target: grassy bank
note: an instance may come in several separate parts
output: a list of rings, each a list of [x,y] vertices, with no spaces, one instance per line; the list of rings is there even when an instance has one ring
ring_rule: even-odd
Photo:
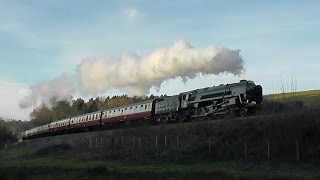
[[[289,108],[284,105],[285,112],[273,114],[264,114],[243,118],[222,119],[213,121],[204,121],[123,129],[63,135],[36,139],[21,143],[0,151],[0,179],[144,179],[213,179],[262,179],[320,179],[320,118],[320,112],[316,109],[301,109],[294,105]]]
[[[283,93],[266,95],[265,94],[264,99],[271,101],[302,101],[305,105],[309,106],[313,106],[320,107],[320,90],[309,90],[309,91],[291,92],[287,93]]]
[[[212,179],[212,177],[216,177],[216,179],[319,179],[320,175],[319,168],[304,164],[296,165],[281,163],[267,165],[266,163],[224,162],[207,163],[187,165],[171,164],[144,164],[128,162],[123,162],[103,160],[93,160],[73,158],[74,159],[69,159],[61,157],[54,158],[37,158],[26,160],[0,160],[0,179],[18,178],[35,179],[95,179],[116,177],[119,179],[126,179],[130,177],[130,179],[167,179],[171,178],[176,179]]]

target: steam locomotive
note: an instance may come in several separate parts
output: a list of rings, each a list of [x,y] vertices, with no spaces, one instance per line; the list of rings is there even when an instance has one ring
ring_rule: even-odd
[[[130,124],[135,122],[150,123],[183,122],[190,121],[194,119],[208,119],[208,120],[224,116],[245,116],[254,113],[261,108],[262,100],[262,88],[260,85],[256,85],[253,81],[241,80],[241,82],[229,84],[222,84],[218,86],[209,87],[181,93],[177,95],[145,101],[114,108],[107,109],[64,119],[52,122],[49,124],[33,128],[22,133],[22,139],[24,140],[41,137],[60,134],[76,132],[77,131],[85,131],[122,124]]]

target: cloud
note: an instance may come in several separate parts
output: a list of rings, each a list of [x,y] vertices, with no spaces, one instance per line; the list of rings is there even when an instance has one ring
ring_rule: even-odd
[[[128,9],[127,9],[123,11],[124,16],[130,21],[132,22],[132,21],[136,20],[140,17],[146,16],[146,14],[136,9],[132,8]]]
[[[239,50],[233,50],[226,48],[211,45],[205,48],[194,48],[186,41],[182,40],[178,40],[170,46],[166,48],[158,48],[148,54],[141,56],[131,53],[126,53],[118,58],[94,57],[85,58],[77,65],[73,76],[69,76],[65,74],[60,75],[52,80],[46,81],[30,87],[30,93],[25,99],[20,102],[20,107],[24,108],[38,105],[40,100],[44,104],[50,106],[50,99],[55,96],[58,100],[63,99],[70,100],[72,94],[76,92],[76,87],[79,87],[79,92],[83,95],[96,95],[104,93],[110,90],[118,89],[123,90],[130,95],[145,95],[149,93],[151,88],[160,90],[162,83],[171,79],[180,78],[185,82],[196,77],[203,75],[215,75],[226,74],[239,75],[244,72],[244,63]],[[77,82],[76,86],[73,82]]]
[[[133,18],[139,16],[139,12],[137,10],[133,9],[127,9],[129,10],[125,10],[124,13],[128,16],[126,17]]]
[[[98,94],[114,88],[126,89],[130,94],[139,95],[147,94],[151,87],[160,87],[161,83],[167,80],[180,77],[185,81],[193,78],[200,74],[207,75],[211,74],[218,75],[224,73],[230,73],[235,75],[239,75],[244,71],[243,62],[239,50],[234,50],[213,46],[209,46],[206,48],[193,48],[188,42],[181,40],[177,41],[171,46],[167,48],[159,48],[144,56],[140,56],[133,54],[123,54],[119,59],[95,57],[85,59],[78,65],[76,74],[80,81],[80,89],[83,94]]]
[[[0,82],[0,95],[2,103],[0,103],[0,117],[11,119],[17,119],[24,120],[28,119],[30,112],[31,114],[32,108],[26,108],[22,110],[21,110],[18,105],[20,100],[27,95],[29,91],[26,85],[20,84],[14,84],[10,83]]]
[[[71,101],[72,97],[71,95],[76,92],[75,91],[75,85],[73,82],[73,78],[65,73],[51,80],[42,82],[33,86],[32,85],[29,89],[29,93],[24,98],[20,100],[19,105],[20,108],[27,108],[33,106],[35,107],[40,104],[44,104],[49,107],[51,107],[51,101],[53,97],[57,99],[58,100],[66,100]]]

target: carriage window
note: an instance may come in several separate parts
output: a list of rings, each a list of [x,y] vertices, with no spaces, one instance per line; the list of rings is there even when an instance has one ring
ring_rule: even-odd
[[[137,108],[137,106],[134,107]]]
[[[127,110],[127,108],[124,109]]]
[[[129,108],[132,109],[132,107]]]
[[[186,95],[183,95],[183,100],[186,100]]]
[[[145,105],[145,109],[147,109],[147,105]]]
[[[140,106],[143,107],[143,105]]]

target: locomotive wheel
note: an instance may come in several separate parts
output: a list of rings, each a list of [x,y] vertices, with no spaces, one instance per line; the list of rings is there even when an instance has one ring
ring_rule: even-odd
[[[233,116],[233,109],[227,108],[226,107],[225,114],[222,116],[226,119],[234,117]]]
[[[239,111],[239,115],[242,117],[246,116],[247,112],[248,112],[247,108],[241,108]]]
[[[205,120],[214,120],[215,119],[215,115],[212,113],[210,114],[209,114],[205,116]]]

